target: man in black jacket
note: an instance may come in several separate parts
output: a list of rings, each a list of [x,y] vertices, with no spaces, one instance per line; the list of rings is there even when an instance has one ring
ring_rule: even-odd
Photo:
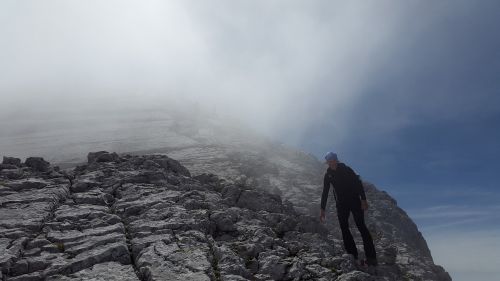
[[[324,186],[322,194],[320,219],[321,223],[325,221],[325,209],[329,191],[331,185],[333,185],[333,190],[335,199],[338,218],[342,233],[344,245],[346,252],[353,255],[357,261],[358,257],[358,252],[353,238],[349,228],[348,221],[350,213],[352,213],[357,227],[361,234],[363,241],[367,265],[377,265],[377,261],[376,254],[372,238],[364,220],[364,211],[368,209],[365,192],[361,181],[358,176],[350,167],[343,163],[338,161],[336,153],[328,152],[325,157],[329,166],[324,177]]]

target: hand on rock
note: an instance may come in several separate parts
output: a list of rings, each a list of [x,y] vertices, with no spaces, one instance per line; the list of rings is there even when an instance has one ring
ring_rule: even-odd
[[[361,208],[364,212],[365,211],[368,209],[368,204],[366,200],[362,200],[361,203]]]
[[[320,222],[323,223],[325,222],[325,210],[321,209],[320,214]]]

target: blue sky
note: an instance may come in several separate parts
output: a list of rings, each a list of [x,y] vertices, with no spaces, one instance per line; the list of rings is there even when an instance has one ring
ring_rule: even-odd
[[[401,39],[406,41],[404,45],[391,50],[391,59],[377,69],[372,82],[350,108],[349,131],[343,141],[331,146],[323,138],[335,139],[335,113],[331,116],[325,115],[326,121],[310,128],[309,134],[316,137],[304,139],[300,145],[320,158],[328,149],[337,150],[340,157],[358,171],[363,178],[386,190],[397,199],[400,206],[410,214],[426,237],[437,263],[443,264],[456,280],[491,280],[497,278],[500,273],[495,265],[500,261],[500,197],[498,173],[500,169],[500,38],[500,6],[496,1],[450,3],[450,11],[435,22],[426,26],[417,34],[410,34]],[[381,121],[395,124],[379,131]],[[473,262],[485,260],[484,264]]]
[[[454,204],[445,194],[451,190],[465,190],[481,192],[497,192],[500,151],[500,35],[497,29],[500,24],[500,5],[492,1],[482,1],[473,5],[450,5],[451,11],[424,27],[420,27],[419,32],[406,35],[401,39],[407,42],[391,51],[390,60],[380,65],[372,79],[349,109],[347,137],[342,142],[330,146],[324,139],[335,138],[335,114],[324,116],[325,121],[310,128],[308,136],[300,143],[304,148],[315,153],[319,157],[328,149],[338,150],[347,162],[351,162],[369,180],[394,192],[401,192],[404,187],[413,193],[415,188],[421,189],[426,204],[444,203]],[[419,203],[400,197],[405,206],[412,207]],[[427,197],[435,193],[440,199]],[[388,127],[384,129],[384,123],[388,123]],[[468,202],[474,204],[484,202]]]
[[[389,192],[415,220],[429,243],[436,262],[445,266],[456,280],[484,280],[499,276],[500,248],[498,172],[500,168],[500,55],[500,2],[491,0],[419,1],[223,1],[145,1],[119,0],[70,2],[61,0],[33,1],[4,0],[0,2],[0,119],[26,122],[47,115],[92,113],[108,109],[109,104],[169,104],[162,98],[183,98],[214,109],[220,114],[238,118],[254,129],[276,140],[296,146],[321,158],[326,151],[334,150],[366,180]],[[458,242],[470,256],[456,254]],[[486,262],[467,262],[481,259],[488,252]]]

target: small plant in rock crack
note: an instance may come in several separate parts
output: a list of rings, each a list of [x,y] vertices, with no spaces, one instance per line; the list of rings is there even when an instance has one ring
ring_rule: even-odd
[[[218,266],[219,261],[216,256],[215,256],[213,252],[213,248],[211,247],[210,246],[210,250],[212,253],[212,257],[210,261],[211,263],[211,265],[214,275],[216,281],[222,280],[221,278],[221,274],[220,270]]]
[[[380,241],[383,236],[383,232],[379,230],[380,231],[372,231],[372,237],[374,241]]]
[[[408,272],[404,274],[403,279],[406,281],[421,281],[422,279],[417,277],[414,275]]]
[[[54,243],[54,244],[60,252],[64,252],[65,250],[64,243],[60,242],[58,242]]]
[[[245,256],[245,265],[247,268],[251,265],[253,258],[247,256],[246,258]]]

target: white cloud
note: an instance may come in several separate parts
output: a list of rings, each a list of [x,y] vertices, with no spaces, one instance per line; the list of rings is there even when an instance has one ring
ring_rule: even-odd
[[[478,218],[484,216],[491,216],[500,217],[500,213],[497,212],[500,211],[500,206],[473,206],[451,205],[441,205],[439,206],[435,206],[422,209],[412,212],[412,217],[415,219],[439,219],[446,218],[444,219],[465,218],[474,217]]]
[[[152,105],[164,96],[185,97],[238,117],[267,135],[287,134],[289,143],[295,143],[303,137],[305,128],[325,117],[332,118],[338,140],[346,137],[344,132],[349,125],[348,108],[360,95],[372,73],[387,55],[387,46],[399,36],[401,24],[412,7],[388,1],[356,2],[330,1],[303,2],[299,1],[246,2],[224,1],[199,2],[195,1],[122,1],[60,1],[3,1],[0,6],[0,51],[0,91],[3,100],[1,108],[4,114],[15,111],[20,107],[32,108],[44,106],[48,111],[60,107],[68,107],[83,103],[99,103],[102,96],[112,97],[116,100],[127,100],[145,93],[153,96]]]
[[[436,91],[409,98],[404,87],[418,87],[420,80],[410,85],[398,85],[398,78],[409,74],[411,82],[415,70],[425,72],[442,62],[441,58],[455,42],[442,42],[446,29],[419,38],[421,34],[442,26],[441,21],[461,20],[469,11],[466,2],[446,2],[417,4],[399,1],[159,1],[99,0],[75,1],[55,0],[41,1],[0,1],[0,120],[18,130],[16,121],[23,117],[40,120],[49,113],[58,118],[68,119],[77,114],[93,115],[99,111],[120,110],[127,112],[128,107],[171,106],[170,97],[194,101],[240,118],[267,135],[282,137],[288,143],[298,144],[306,137],[319,148],[330,147],[349,139],[351,133],[361,129],[370,142],[377,142],[377,136],[384,136],[384,143],[393,141],[388,134],[419,119],[415,112],[449,118],[466,115],[486,104],[489,109],[497,104],[487,97],[474,93],[458,99],[452,96],[452,102],[461,100],[453,111],[448,108],[450,98],[446,83]],[[491,262],[499,259],[486,250],[488,244],[496,245],[489,234],[478,233],[479,240],[467,240],[466,236],[442,232],[450,227],[468,226],[481,220],[498,221],[498,209],[463,206],[448,206],[409,213],[418,219],[427,220],[434,218],[443,221],[427,225],[431,247],[438,261],[451,271],[467,268],[465,252],[471,250],[474,260],[482,260],[475,248],[485,250],[487,260],[484,270],[492,271]],[[366,120],[359,120],[351,108],[360,100],[369,98],[375,102],[367,104],[370,114]],[[389,81],[386,89],[391,92],[385,96],[369,92],[377,80]],[[318,137],[306,135],[307,129],[313,126],[332,130]],[[437,54],[412,52],[438,41]],[[448,167],[450,162],[429,162],[430,167]],[[468,247],[462,252],[455,252],[460,242]],[[0,131],[5,134],[5,123],[0,123]],[[43,132],[43,121],[36,129]],[[383,158],[375,164],[382,167]],[[422,60],[424,67],[417,69]],[[407,144],[394,143],[393,147]],[[458,195],[451,190],[450,196]]]
[[[445,269],[451,273],[454,281],[467,281],[471,280],[480,281],[488,281],[495,280],[500,274],[500,269],[498,265],[500,261],[500,230],[498,228],[488,231],[463,228],[460,230],[455,229],[451,230],[443,229],[424,233],[432,253],[435,263],[443,265]],[[489,224],[496,224],[493,220]]]
[[[474,200],[475,205],[439,205],[425,208],[413,209],[407,210],[411,218],[417,222],[421,231],[426,232],[437,232],[445,230],[455,229],[460,230],[469,228],[470,229],[484,229],[490,226],[492,222],[496,222],[500,221],[500,205],[496,204],[478,204]],[[472,193],[470,197],[474,197]],[[449,198],[451,202],[453,199]]]
[[[432,254],[435,263],[441,265],[452,275],[452,279],[456,281],[463,281],[474,280],[481,281],[492,280],[492,277],[500,276],[498,265],[500,261],[500,228],[498,224],[500,220],[500,205],[496,204],[478,205],[465,205],[450,204],[446,205],[438,205],[426,208],[409,210],[410,217],[416,221],[427,242]],[[471,197],[485,196],[485,194],[470,192]]]

